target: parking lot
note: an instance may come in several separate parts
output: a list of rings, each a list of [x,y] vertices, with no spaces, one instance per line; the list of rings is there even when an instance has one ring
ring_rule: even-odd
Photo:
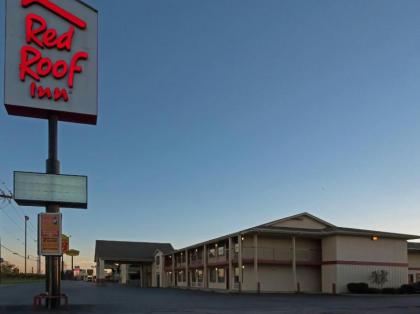
[[[92,283],[80,282],[63,282],[63,291],[69,296],[70,304],[69,308],[60,310],[63,313],[119,313],[123,314],[134,313],[206,313],[210,314],[257,313],[305,313],[310,314],[321,313],[325,314],[340,313],[394,313],[398,314],[415,313],[420,313],[420,295],[391,295],[387,296],[377,295],[362,296],[344,295],[339,296],[321,295],[304,295],[282,294],[261,295],[249,294],[232,294],[171,289],[142,289],[134,287],[111,284],[100,287]],[[42,291],[43,284],[39,283],[32,284],[0,286],[0,313],[32,313],[32,297]],[[36,311],[42,314],[44,310]]]

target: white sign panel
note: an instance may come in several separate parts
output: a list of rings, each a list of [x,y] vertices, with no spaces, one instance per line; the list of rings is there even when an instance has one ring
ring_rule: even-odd
[[[98,15],[96,10],[78,0],[6,0],[5,106],[9,114],[23,116],[39,118],[47,118],[52,115],[56,115],[59,120],[79,123],[96,124],[97,120],[98,84]]]
[[[87,176],[60,175],[24,172],[14,172],[14,198],[17,204],[25,206],[45,206],[52,203],[61,205],[59,207],[78,208],[87,208]]]

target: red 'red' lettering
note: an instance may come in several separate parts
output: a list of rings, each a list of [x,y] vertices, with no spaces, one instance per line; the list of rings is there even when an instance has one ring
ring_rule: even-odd
[[[20,69],[20,77],[21,81],[25,81],[26,76],[28,75],[37,81],[41,80],[40,79],[40,76],[34,71],[30,68],[33,64],[37,63],[41,58],[41,53],[36,49],[30,46],[24,46],[21,50],[21,62],[19,67]],[[31,58],[29,57],[32,53],[33,57]]]
[[[48,48],[52,48],[55,46],[56,42],[55,40],[57,36],[57,31],[54,29],[49,29],[47,30],[46,30],[42,37],[42,41],[44,45]]]
[[[28,14],[26,18],[26,40],[28,44],[33,42],[41,48],[45,48],[45,47],[50,49],[55,47],[59,50],[65,49],[71,52],[71,48],[75,29],[73,26],[70,26],[68,31],[63,34],[57,38],[57,31],[54,29],[48,29],[46,21],[42,17],[35,14]],[[38,27],[34,27],[35,23],[39,25]],[[42,34],[41,39],[38,37]]]
[[[57,46],[58,50],[62,50],[65,49],[69,51],[71,51],[72,42],[73,40],[73,36],[75,31],[74,27],[70,27],[68,32],[65,33],[58,38],[56,46]]]
[[[47,26],[47,24],[45,20],[41,17],[35,14],[28,14],[26,17],[26,41],[28,44],[32,42],[36,43],[39,47],[44,48],[42,41],[39,40],[36,36],[40,34],[46,30]],[[34,22],[38,23],[40,25],[39,27],[35,29],[33,28],[34,24]]]
[[[69,74],[68,85],[71,88],[73,88],[74,82],[74,77],[75,73],[81,73],[83,69],[83,68],[77,65],[78,61],[81,60],[87,60],[88,58],[88,53],[84,52],[77,52],[73,57],[70,64]]]

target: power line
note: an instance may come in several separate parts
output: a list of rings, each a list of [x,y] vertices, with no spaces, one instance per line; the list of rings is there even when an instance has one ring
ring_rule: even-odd
[[[24,220],[27,215],[25,215],[23,211],[20,207],[21,206],[17,206],[17,207],[12,203],[8,204],[17,211],[18,209],[16,208],[18,208],[22,211],[22,215],[23,215],[22,217]],[[33,232],[36,236],[37,233],[34,228],[31,222],[31,220],[28,220],[30,228],[29,230]],[[32,231],[31,229],[32,227]]]
[[[12,218],[6,211],[2,208],[0,211],[4,213],[9,219],[11,221],[19,228],[24,232],[24,230],[22,226],[20,225],[13,219]]]
[[[3,248],[14,255],[19,256],[17,257],[25,258],[25,256],[21,254],[17,253],[19,252],[14,251],[11,249],[2,244],[1,247]],[[27,260],[36,261],[38,260],[36,259],[34,259],[27,257]]]
[[[2,198],[6,199],[6,203],[5,207],[7,207],[7,205],[10,205],[16,211],[14,211],[20,221],[21,218],[26,219],[24,218],[28,215],[26,215],[23,209],[19,206],[15,206],[12,201],[12,200],[15,202],[13,198],[13,194],[3,180],[2,183],[3,187],[6,189],[6,193],[3,189],[0,188],[0,198]],[[29,221],[29,226],[30,226],[29,230],[35,234],[37,236],[37,232],[30,219]],[[19,216],[19,211],[22,216],[22,217]],[[36,241],[37,240],[32,237],[32,239]],[[3,209],[5,209],[4,208],[0,208]]]

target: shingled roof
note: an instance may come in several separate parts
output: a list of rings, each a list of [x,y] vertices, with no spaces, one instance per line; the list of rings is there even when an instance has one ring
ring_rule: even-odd
[[[95,261],[101,259],[115,261],[138,262],[151,262],[154,258],[154,254],[156,250],[161,250],[165,254],[166,254],[174,250],[170,243],[161,243],[139,242],[117,241],[97,240],[95,247]]]

